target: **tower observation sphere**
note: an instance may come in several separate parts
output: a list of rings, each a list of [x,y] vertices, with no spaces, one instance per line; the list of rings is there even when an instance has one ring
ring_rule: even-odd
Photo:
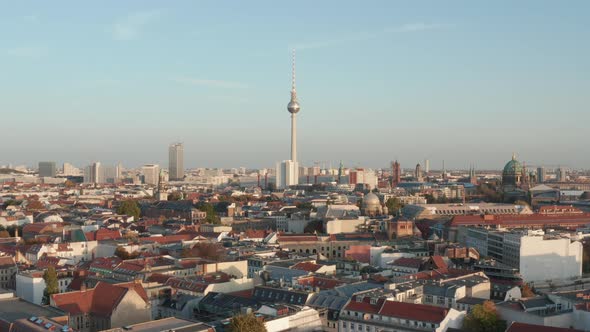
[[[293,96],[292,99],[288,104],[287,108],[288,110],[291,114],[295,114],[299,112],[300,108],[300,106],[297,100],[296,99],[296,95],[293,99]]]

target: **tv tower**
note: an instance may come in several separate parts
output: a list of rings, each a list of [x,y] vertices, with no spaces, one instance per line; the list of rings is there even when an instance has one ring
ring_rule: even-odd
[[[297,185],[299,180],[299,172],[297,160],[297,144],[296,121],[296,115],[300,110],[300,106],[297,98],[296,85],[295,81],[296,77],[295,70],[295,50],[293,50],[292,61],[292,80],[291,99],[287,106],[288,111],[291,115],[291,158],[277,165],[277,169],[276,178],[277,188],[282,189],[293,185]]]
[[[297,99],[296,84],[295,57],[295,49],[293,49],[292,62],[292,81],[291,98],[288,104],[287,108],[291,115],[291,161],[296,162],[297,157],[296,136],[297,136],[296,129],[296,114],[300,111],[300,107],[299,103]]]

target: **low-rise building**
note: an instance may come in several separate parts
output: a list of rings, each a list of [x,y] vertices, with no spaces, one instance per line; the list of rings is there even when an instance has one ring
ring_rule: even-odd
[[[355,295],[348,302],[340,312],[339,331],[344,332],[352,332],[363,331],[374,332],[386,330],[391,330],[407,332],[412,332],[417,330],[443,332],[450,328],[461,328],[465,313],[452,309],[420,304],[407,303],[388,300],[387,298],[380,298],[361,295]]]

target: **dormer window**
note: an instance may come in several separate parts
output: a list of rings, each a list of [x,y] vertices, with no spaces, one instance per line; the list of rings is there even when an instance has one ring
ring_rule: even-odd
[[[359,296],[356,296],[356,301],[359,302],[363,302],[363,297]]]

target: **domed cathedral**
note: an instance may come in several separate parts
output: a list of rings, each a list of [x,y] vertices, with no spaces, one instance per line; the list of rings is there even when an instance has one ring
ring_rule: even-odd
[[[526,192],[528,189],[530,181],[529,176],[524,165],[516,159],[516,155],[513,154],[512,158],[505,166],[502,173],[502,186],[504,194],[504,200],[512,202],[521,199],[528,200]]]
[[[512,158],[505,166],[502,173],[502,186],[505,188],[510,187],[515,188],[520,187],[523,179],[523,174],[526,173],[521,163],[516,159],[516,155],[513,154]]]
[[[368,194],[363,197],[361,208],[363,215],[372,217],[384,214],[383,213],[383,208],[380,201],[379,197],[373,192],[369,192]]]

